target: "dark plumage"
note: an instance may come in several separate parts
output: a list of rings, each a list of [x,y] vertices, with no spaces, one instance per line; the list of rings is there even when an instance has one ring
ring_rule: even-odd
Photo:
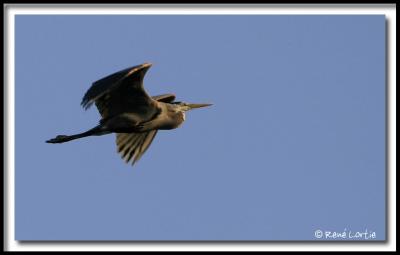
[[[184,122],[185,118],[185,111],[195,108],[208,106],[211,104],[189,104],[181,102],[174,102],[176,96],[172,94],[166,94],[150,97],[145,90],[143,86],[143,79],[151,64],[146,63],[145,64],[134,66],[120,71],[94,82],[83,98],[81,105],[86,109],[95,104],[101,115],[101,119],[99,125],[83,133],[68,136],[64,135],[60,135],[47,141],[49,143],[61,143],[84,137],[95,135],[102,135],[112,133],[116,133],[117,138],[116,140],[118,151],[126,162],[132,161],[132,165],[138,160],[148,148],[156,135],[158,130],[162,129],[166,130],[176,128]]]

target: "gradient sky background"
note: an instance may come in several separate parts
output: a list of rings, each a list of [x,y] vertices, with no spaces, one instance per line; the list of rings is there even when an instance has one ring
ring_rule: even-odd
[[[376,231],[376,241],[385,238],[385,16],[351,16],[16,16],[16,240],[316,240],[314,231]],[[199,103],[214,103],[213,107],[190,111],[185,122],[179,129],[159,132],[149,149],[134,167],[125,163],[116,152],[115,135],[87,138],[59,145],[46,144],[45,140],[60,134],[73,134],[94,127],[100,119],[96,107],[84,112],[80,105],[81,99],[91,83],[111,73],[144,62],[154,63],[145,78],[145,87],[151,95],[174,92],[178,100]]]

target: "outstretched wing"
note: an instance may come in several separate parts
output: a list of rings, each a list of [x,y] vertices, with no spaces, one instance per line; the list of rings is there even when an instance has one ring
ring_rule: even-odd
[[[157,110],[156,105],[151,97],[145,92],[143,85],[143,79],[146,72],[151,65],[149,64],[144,64],[142,65],[134,66],[120,71],[94,82],[91,87],[86,93],[81,103],[84,108],[87,109],[94,103],[95,103],[102,117],[105,118],[111,117],[126,112],[134,112],[147,119],[154,115]]]
[[[173,94],[161,94],[163,95],[152,96],[153,100],[154,100],[166,103],[172,103],[175,99],[175,95]]]
[[[141,133],[116,133],[116,140],[118,151],[123,159],[128,163],[132,160],[132,165],[140,159],[140,158],[145,152],[148,148],[152,142],[155,136],[156,136],[157,130],[152,130],[152,131]]]

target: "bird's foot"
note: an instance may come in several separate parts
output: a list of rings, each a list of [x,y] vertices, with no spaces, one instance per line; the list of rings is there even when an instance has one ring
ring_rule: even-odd
[[[46,143],[61,143],[67,141],[67,138],[70,136],[63,135],[59,135],[54,138],[46,141]]]

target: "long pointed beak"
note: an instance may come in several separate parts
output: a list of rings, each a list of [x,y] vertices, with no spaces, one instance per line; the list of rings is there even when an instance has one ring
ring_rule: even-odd
[[[187,105],[191,108],[190,109],[200,108],[210,106],[213,104],[189,104]]]

